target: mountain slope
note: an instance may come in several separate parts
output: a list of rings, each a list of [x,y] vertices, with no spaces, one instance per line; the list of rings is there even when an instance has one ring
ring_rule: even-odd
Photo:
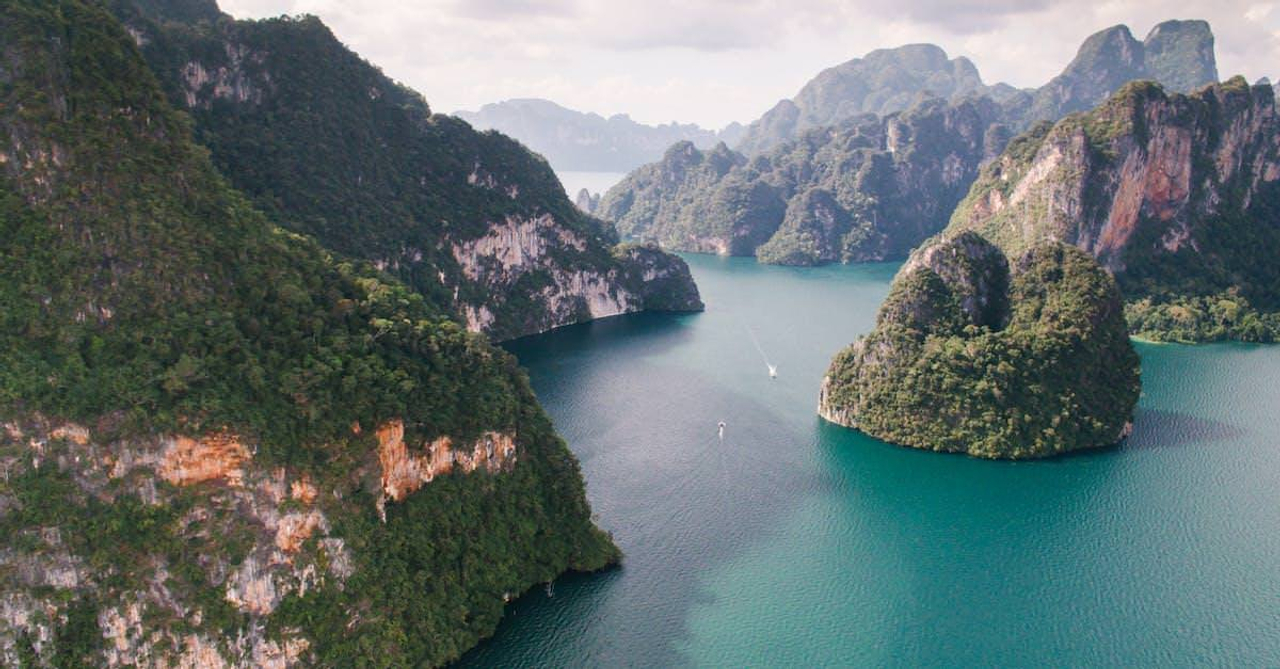
[[[592,523],[576,461],[552,429],[513,359],[457,325],[414,293],[364,266],[336,260],[312,241],[273,227],[221,178],[192,138],[188,119],[172,109],[124,28],[98,4],[79,0],[1,0],[0,5],[0,419],[0,537],[0,663],[7,665],[136,666],[434,665],[449,661],[495,628],[505,599],[568,568],[596,569],[617,559],[616,547]]]
[[[1010,133],[996,122],[1000,112],[992,101],[978,98],[951,105],[935,98],[883,118],[868,114],[813,131],[751,160],[722,146],[704,153],[687,143],[674,146],[661,162],[641,168],[610,190],[600,201],[596,214],[613,221],[624,238],[658,242],[677,250],[756,256],[763,262],[802,265],[905,257],[912,247],[944,228],[954,206],[963,198],[983,161],[999,153]]]
[[[1099,108],[1040,127],[1011,143],[1005,154],[986,169],[953,217],[946,234],[975,229],[1013,254],[1046,237],[1075,245],[1099,259],[1116,277],[1130,303],[1133,328],[1152,337],[1194,340],[1225,338],[1273,339],[1280,335],[1280,272],[1273,260],[1280,247],[1280,119],[1270,85],[1250,86],[1240,77],[1189,95],[1172,94],[1149,82],[1130,83]]]
[[[186,108],[195,120],[197,140],[209,147],[220,170],[280,225],[314,236],[325,246],[352,257],[369,260],[463,317],[470,328],[500,340],[586,320],[646,309],[651,301],[693,311],[702,307],[686,266],[677,258],[650,253],[639,260],[631,250],[612,248],[615,242],[607,228],[573,207],[546,162],[498,133],[478,133],[456,118],[433,114],[419,95],[393,82],[344,47],[317,18],[187,23],[154,20],[128,0],[115,0],[115,10],[133,31],[176,105]],[[656,271],[681,293],[654,295],[644,273]]]
[[[517,139],[546,158],[556,170],[626,172],[659,158],[667,147],[679,141],[690,141],[702,148],[709,148],[718,141],[737,142],[739,126],[731,126],[721,133],[694,125],[673,123],[654,126],[641,124],[622,114],[607,118],[591,113],[578,112],[542,99],[515,99],[487,105],[476,111],[459,111],[454,114],[480,130],[495,130]]]

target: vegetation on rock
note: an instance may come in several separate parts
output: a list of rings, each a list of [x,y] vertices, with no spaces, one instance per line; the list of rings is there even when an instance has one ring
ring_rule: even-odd
[[[1075,248],[1053,242],[1036,243],[1010,267],[1002,251],[975,233],[968,232],[924,246],[900,271],[878,315],[875,329],[835,357],[823,383],[819,411],[825,418],[889,442],[929,450],[964,453],[983,458],[1036,458],[1113,444],[1124,437],[1140,392],[1139,361],[1127,337],[1119,292],[1114,280],[1091,258]]]

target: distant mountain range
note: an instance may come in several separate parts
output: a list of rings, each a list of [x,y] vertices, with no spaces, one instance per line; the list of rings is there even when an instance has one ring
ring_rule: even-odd
[[[803,86],[794,98],[781,100],[765,114],[745,127],[735,123],[717,132],[691,124],[643,125],[622,114],[609,117],[575,111],[543,99],[514,99],[454,114],[481,130],[494,129],[516,138],[546,158],[557,171],[628,171],[661,158],[668,147],[677,142],[688,142],[698,149],[710,149],[719,141],[748,156],[760,155],[811,130],[827,127],[869,112],[881,116],[910,109],[923,100],[939,97],[952,103],[985,95],[1001,106],[1000,121],[1019,132],[1038,120],[1053,120],[1094,107],[1130,80],[1155,79],[1171,91],[1186,92],[1218,80],[1214,54],[1214,37],[1207,22],[1198,20],[1160,22],[1141,42],[1123,25],[1102,30],[1086,39],[1070,64],[1057,76],[1039,88],[1021,89],[1002,83],[987,85],[973,62],[964,57],[950,58],[942,48],[931,44],[913,44],[875,51],[823,71]]]
[[[1038,89],[1019,90],[1004,85],[986,86],[968,59],[951,59],[936,45],[914,45],[876,51],[820,73],[792,100],[784,100],[750,126],[736,151],[723,144],[704,152],[687,141],[673,146],[660,161],[640,167],[596,202],[582,197],[577,204],[614,223],[623,238],[657,242],[673,250],[757,256],[764,263],[801,264],[897,259],[943,228],[985,163],[1000,155],[1011,138],[1041,120],[1051,120],[1095,107],[1130,80],[1156,77],[1172,93],[1212,84],[1217,76],[1211,29],[1204,21],[1169,21],[1156,26],[1142,43],[1125,26],[1110,27],[1089,37],[1060,75]]]
[[[1171,90],[1184,93],[1217,80],[1213,35],[1207,21],[1166,21],[1153,28],[1144,41],[1138,41],[1123,24],[1103,30],[1085,40],[1072,62],[1056,77],[1038,89],[1018,89],[1003,83],[986,86],[974,64],[964,57],[950,59],[941,48],[926,43],[879,50],[823,71],[806,84],[794,98],[781,101],[761,118],[749,125],[737,149],[745,154],[760,154],[813,128],[831,125],[867,112],[883,115],[910,108],[923,97],[940,97],[954,102],[969,97],[986,95],[1002,105],[1004,122],[1021,129],[1036,121],[1057,119],[1071,112],[1091,109],[1130,80],[1155,79]]]
[[[677,142],[688,141],[707,149],[721,141],[732,144],[740,140],[744,127],[736,123],[718,131],[702,128],[695,124],[672,123],[653,126],[634,121],[624,113],[606,118],[598,114],[574,111],[547,100],[536,99],[515,99],[485,105],[478,111],[459,111],[454,114],[479,130],[493,129],[516,138],[545,157],[557,171],[596,171],[627,172],[639,165],[659,159],[666,148]]]

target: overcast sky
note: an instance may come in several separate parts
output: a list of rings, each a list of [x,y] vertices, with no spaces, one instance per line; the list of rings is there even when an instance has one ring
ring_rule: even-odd
[[[1239,0],[1115,0],[1087,3],[1031,0],[219,0],[223,10],[241,19],[305,13],[320,15],[342,41],[390,75],[420,91],[438,112],[451,112],[514,97],[544,97],[575,109],[608,115],[623,112],[642,122],[694,122],[711,127],[755,119],[781,98],[790,97],[819,70],[879,48],[914,42],[935,42],[951,54],[971,57],[988,83],[1003,81],[1020,86],[1037,86],[1059,72],[1088,34],[1115,24],[1126,23],[1141,40],[1155,23],[1172,18],[1209,19],[1215,32],[1220,76],[1243,74],[1251,80],[1280,73],[1280,3]]]

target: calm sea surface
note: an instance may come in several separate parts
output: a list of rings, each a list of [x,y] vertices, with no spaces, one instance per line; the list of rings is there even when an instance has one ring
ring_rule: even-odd
[[[1118,448],[1044,462],[990,462],[898,448],[820,421],[815,414],[818,383],[832,354],[870,327],[895,265],[798,269],[762,266],[752,260],[688,256],[709,309],[696,316],[637,315],[571,328],[512,344],[562,434],[581,460],[594,510],[627,554],[623,568],[602,574],[563,577],[551,597],[537,589],[512,604],[496,636],[463,659],[470,667],[927,665],[1277,666],[1280,662],[1280,347],[1140,345],[1145,388],[1132,439]],[[779,378],[769,379],[764,357],[779,368]],[[720,420],[728,423],[723,441],[715,434]]]

